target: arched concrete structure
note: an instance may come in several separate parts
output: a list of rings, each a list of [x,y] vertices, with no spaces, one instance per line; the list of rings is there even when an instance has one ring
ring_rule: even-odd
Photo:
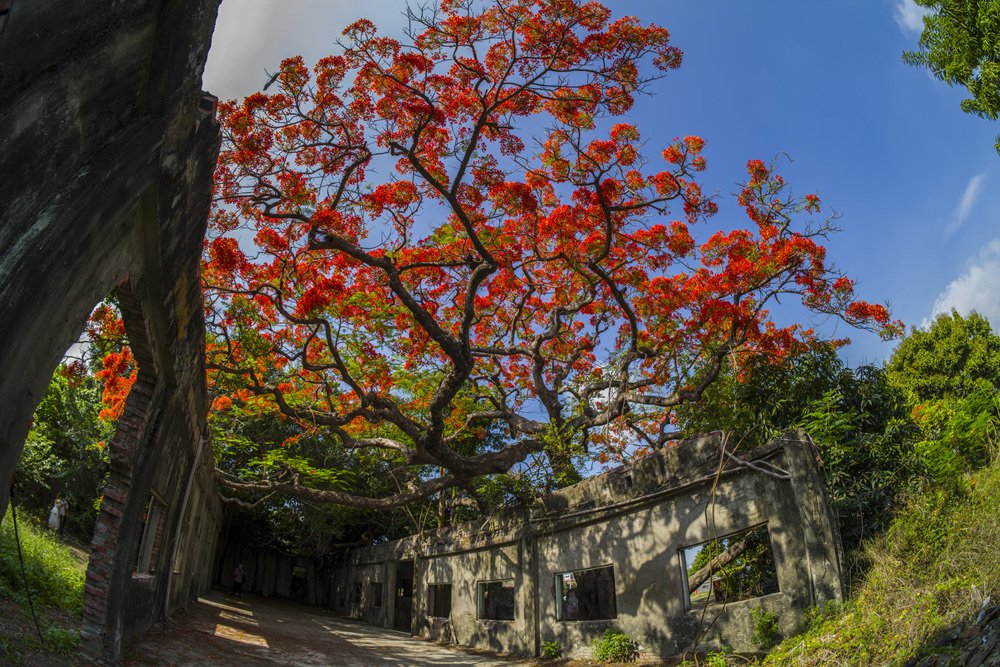
[[[89,312],[116,288],[141,372],[111,446],[112,471],[95,534],[86,590],[83,647],[92,658],[117,663],[127,643],[164,612],[185,601],[192,589],[205,585],[221,507],[212,483],[210,454],[202,453],[206,411],[203,315],[199,281],[199,260],[211,194],[211,175],[220,138],[212,98],[201,93],[201,77],[215,22],[218,0],[129,0],[125,2],[17,0],[0,3],[0,406],[0,517],[7,506],[9,486],[34,410],[62,356],[82,331]],[[154,528],[145,529],[151,497],[156,499]]]

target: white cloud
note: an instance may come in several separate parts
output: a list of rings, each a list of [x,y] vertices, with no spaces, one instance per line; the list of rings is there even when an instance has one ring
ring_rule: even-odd
[[[965,272],[950,283],[935,301],[931,316],[921,324],[926,328],[935,315],[949,312],[953,309],[964,315],[974,311],[988,319],[995,330],[1000,330],[1000,238],[995,238],[981,250],[978,257],[970,262]]]
[[[282,59],[301,54],[309,68],[318,59],[334,52],[336,42],[345,26],[360,18],[370,18],[384,34],[396,34],[405,23],[403,12],[407,3],[403,0],[366,0],[362,3],[320,0],[222,0],[218,19],[204,75],[203,88],[221,98],[241,98],[252,92],[260,90],[268,79],[266,72],[275,73]]]
[[[912,34],[919,35],[923,29],[923,17],[931,13],[929,9],[918,6],[913,0],[897,0],[894,10],[894,19],[904,34],[908,36]]]
[[[954,212],[951,221],[945,229],[943,234],[946,238],[950,236],[961,227],[970,215],[982,191],[982,185],[986,175],[986,171],[972,177],[969,181],[959,203]]]

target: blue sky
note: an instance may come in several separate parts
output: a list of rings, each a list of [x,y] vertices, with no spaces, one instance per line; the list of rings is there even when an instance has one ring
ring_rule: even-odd
[[[925,323],[936,311],[976,309],[1000,327],[1000,158],[992,148],[999,125],[964,114],[959,108],[962,93],[901,62],[901,51],[915,46],[920,30],[919,14],[909,0],[790,0],[753,3],[715,0],[606,0],[616,15],[633,14],[669,28],[674,43],[686,52],[683,67],[655,85],[655,97],[641,99],[630,115],[655,153],[677,135],[697,134],[706,138],[709,169],[702,181],[706,190],[723,195],[716,225],[744,224],[735,205],[726,201],[750,158],[770,159],[785,152],[793,161],[782,170],[797,193],[819,193],[826,211],[839,212],[842,231],[828,240],[829,258],[859,283],[863,298],[890,303],[894,315],[910,325]],[[346,24],[362,16],[373,19],[385,33],[398,33],[403,24],[403,0],[366,0],[362,3],[331,0],[223,0],[204,86],[221,97],[240,97],[261,87],[283,57],[302,54],[308,63],[333,51],[335,39]],[[854,339],[844,355],[851,364],[881,361],[894,346],[829,321],[817,321],[821,332]]]

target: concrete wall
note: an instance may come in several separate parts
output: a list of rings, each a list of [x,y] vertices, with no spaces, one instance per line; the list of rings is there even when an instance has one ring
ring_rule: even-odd
[[[375,613],[362,601],[360,608],[350,595],[355,583],[390,574],[396,561],[416,561],[412,632],[431,639],[526,655],[538,655],[542,642],[557,640],[569,656],[588,657],[592,639],[615,626],[639,641],[646,654],[665,657],[688,650],[697,636],[701,647],[753,650],[751,608],[762,608],[777,614],[783,631],[792,633],[809,605],[842,597],[840,541],[833,515],[818,476],[814,447],[805,435],[796,431],[740,457],[757,468],[728,460],[719,473],[722,437],[717,434],[691,439],[639,461],[547,496],[527,515],[501,517],[349,552],[345,565],[332,575],[332,606],[340,612],[389,628],[394,624],[391,586],[381,613]],[[683,548],[766,523],[780,591],[762,597],[726,604],[710,604],[705,613],[689,604],[686,573],[681,556]],[[557,621],[555,574],[599,566],[613,566],[617,618],[598,621]],[[513,622],[477,619],[476,582],[508,578],[514,579],[516,608]],[[448,619],[428,617],[428,584],[452,583],[452,612]],[[346,603],[341,604],[340,590],[347,590]]]
[[[206,412],[203,315],[199,281],[199,260],[211,193],[211,177],[220,136],[212,99],[204,97],[199,87],[217,10],[217,0],[130,0],[126,2],[15,0],[0,17],[0,287],[0,493],[0,516],[8,503],[8,487],[35,408],[63,354],[82,332],[88,313],[109,293],[116,289],[140,373],[110,447],[112,471],[95,534],[87,578],[82,646],[92,658],[117,663],[128,641],[207,582],[206,547],[199,541],[214,533],[222,513],[201,446]],[[147,505],[154,494],[162,506],[161,521],[154,535],[152,574],[135,574]]]

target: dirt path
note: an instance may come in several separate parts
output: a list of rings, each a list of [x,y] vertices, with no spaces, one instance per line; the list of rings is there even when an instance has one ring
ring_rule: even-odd
[[[213,666],[232,665],[242,667],[265,665],[419,667],[425,666],[510,665],[519,662],[460,650],[417,639],[402,633],[346,620],[320,608],[301,605],[286,601],[250,596],[237,598],[215,591],[191,604],[188,611],[177,614],[168,626],[153,629],[129,652],[126,665]]]

